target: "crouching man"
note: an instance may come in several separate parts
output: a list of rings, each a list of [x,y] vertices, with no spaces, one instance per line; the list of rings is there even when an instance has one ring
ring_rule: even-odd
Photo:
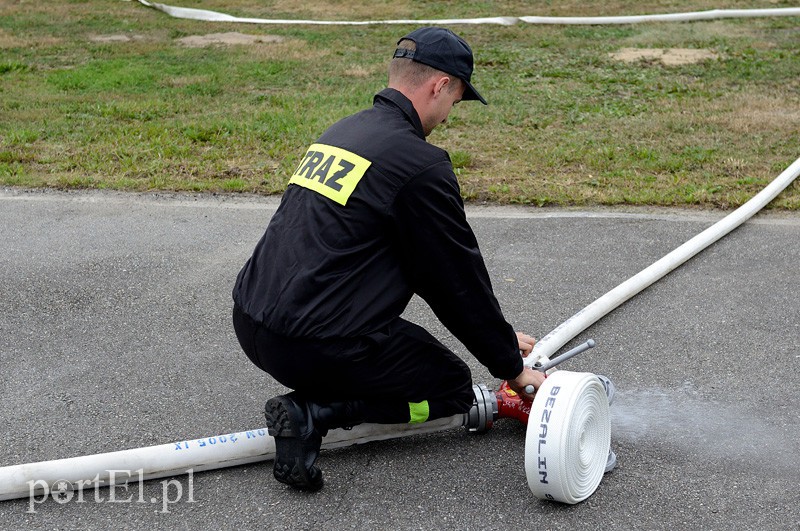
[[[504,380],[521,395],[529,383],[537,389],[545,376],[524,366],[522,357],[532,350],[534,339],[514,331],[502,314],[473,231],[467,221],[457,179],[447,152],[425,141],[434,128],[446,120],[454,105],[463,100],[485,101],[472,85],[473,54],[466,42],[449,30],[427,26],[400,38],[389,67],[388,87],[375,95],[372,107],[333,124],[308,150],[290,180],[282,201],[253,253],[239,273],[233,291],[233,323],[240,345],[251,361],[293,392],[270,399],[266,404],[266,424],[276,443],[275,479],[302,490],[317,490],[323,486],[322,473],[316,465],[322,439],[330,429],[365,423],[417,423],[468,412],[474,400],[470,370],[466,364],[424,329],[399,317],[415,293],[426,301],[447,329],[496,377]]]

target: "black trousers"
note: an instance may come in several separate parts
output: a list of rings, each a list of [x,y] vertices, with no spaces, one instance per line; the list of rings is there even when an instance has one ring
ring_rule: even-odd
[[[234,328],[241,347],[250,360],[280,383],[319,403],[355,400],[363,401],[366,406],[366,423],[402,423],[411,420],[411,410],[420,408],[413,405],[427,402],[427,421],[467,412],[473,403],[472,379],[469,368],[465,363],[420,326],[398,318],[383,333],[371,337],[326,339],[290,338],[271,332],[234,306],[233,313]]]

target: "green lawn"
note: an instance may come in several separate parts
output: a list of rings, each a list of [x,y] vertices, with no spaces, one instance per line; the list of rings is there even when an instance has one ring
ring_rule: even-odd
[[[332,121],[366,107],[386,82],[386,66],[396,40],[416,26],[285,26],[215,23],[175,19],[135,2],[88,0],[41,2],[0,0],[0,183],[10,186],[280,193],[305,149]],[[759,18],[697,22],[607,26],[468,25],[451,27],[471,43],[477,59],[473,82],[491,104],[459,103],[447,125],[436,130],[429,140],[449,150],[467,200],[540,205],[608,205],[629,204],[730,207],[742,204],[800,156],[800,18]],[[340,20],[542,15],[570,16],[656,13],[724,8],[793,7],[784,1],[616,1],[597,8],[576,0],[527,2],[320,1],[166,0],[168,4],[217,10],[244,17]],[[627,48],[663,50],[677,48],[709,52],[715,58],[669,66],[654,58],[625,62],[610,55]],[[280,37],[280,42],[192,47],[181,44],[180,38],[221,32]],[[771,205],[783,209],[800,209],[800,184],[795,183]]]

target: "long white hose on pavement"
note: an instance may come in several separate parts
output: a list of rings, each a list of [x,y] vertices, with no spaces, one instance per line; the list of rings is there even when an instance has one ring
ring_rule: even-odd
[[[630,24],[648,22],[676,22],[734,18],[800,16],[800,8],[738,9],[718,9],[696,12],[624,16],[578,17],[524,16],[517,17],[509,16],[473,18],[437,19],[414,19],[343,21],[304,20],[288,19],[270,19],[239,17],[215,11],[171,6],[145,0],[138,0],[141,4],[155,9],[177,18],[216,22],[286,25],[394,25],[439,25],[484,24],[511,25],[521,22],[533,24],[590,25],[621,24]]]
[[[532,366],[538,361],[547,359],[580,333],[623,303],[649,286],[739,226],[770,202],[796,179],[800,172],[800,157],[764,189],[740,207],[727,216],[648,267],[611,290],[569,318],[537,342],[532,352],[525,360],[526,366]]]
[[[264,428],[247,431],[220,435],[192,440],[63,459],[0,467],[0,501],[48,494],[55,490],[69,490],[90,491],[99,487],[117,486],[148,480],[241,465],[275,459],[275,441]],[[323,440],[322,449],[330,449],[351,446],[357,444],[441,431],[462,426],[464,415],[457,415],[424,423],[391,425],[363,424],[349,430],[333,429]]]

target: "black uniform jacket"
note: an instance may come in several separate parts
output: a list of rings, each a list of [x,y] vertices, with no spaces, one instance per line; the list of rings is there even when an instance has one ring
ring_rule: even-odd
[[[458,183],[447,152],[426,142],[419,117],[410,101],[395,89],[385,89],[375,96],[373,107],[335,123],[309,149],[291,179],[280,204],[260,242],[238,276],[233,292],[234,301],[244,312],[274,332],[288,337],[329,338],[368,336],[379,338],[404,310],[414,293],[424,298],[439,319],[494,376],[503,379],[515,378],[523,368],[514,330],[502,315],[474,234],[467,221]]]

